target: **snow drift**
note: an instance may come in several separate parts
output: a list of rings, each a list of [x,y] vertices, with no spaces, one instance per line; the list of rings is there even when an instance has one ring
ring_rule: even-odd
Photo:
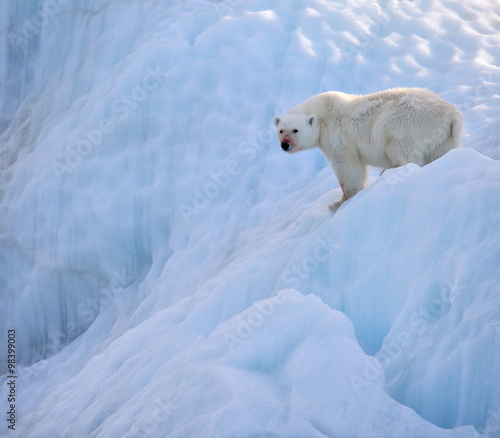
[[[205,2],[126,2],[51,0],[0,5],[1,136],[0,169],[0,330],[16,329],[18,381],[16,432],[28,437],[322,437],[326,436],[387,437],[463,437],[500,436],[499,269],[500,170],[498,160],[499,61],[498,6],[493,2],[354,2]],[[280,151],[272,127],[272,118],[313,94],[333,88],[355,94],[394,86],[425,86],[461,107],[468,125],[464,147],[423,168],[411,165],[372,176],[373,184],[331,216],[326,207],[341,195],[336,180],[319,150],[288,157]],[[1,384],[5,387],[7,366],[2,349]],[[1,410],[8,411],[6,397],[1,396]]]

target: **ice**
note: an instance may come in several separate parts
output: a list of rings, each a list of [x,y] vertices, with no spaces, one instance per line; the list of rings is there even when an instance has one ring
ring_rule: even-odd
[[[16,432],[10,432],[2,419],[0,436],[85,438],[90,437],[301,437],[500,437],[499,269],[500,251],[500,139],[499,7],[494,1],[444,2],[307,1],[135,2],[43,0],[0,4],[0,333],[15,328],[18,366]],[[413,165],[371,174],[371,185],[331,215],[327,205],[340,198],[340,188],[325,158],[317,150],[289,156],[279,149],[271,119],[314,94],[329,90],[364,94],[393,86],[428,86],[461,109],[467,122],[464,147],[423,168]],[[4,347],[0,365],[2,388],[8,382]],[[1,411],[10,410],[2,390]]]

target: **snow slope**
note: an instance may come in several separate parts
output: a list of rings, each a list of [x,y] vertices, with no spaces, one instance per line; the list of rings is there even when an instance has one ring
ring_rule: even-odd
[[[495,1],[295,1],[143,1],[139,2],[28,0],[0,5],[0,302],[0,330],[4,337],[10,327],[16,330],[18,381],[16,433],[0,424],[0,436],[85,438],[89,437],[476,437],[500,437],[500,289],[500,142],[500,8]],[[281,152],[272,128],[272,118],[311,95],[328,90],[364,93],[395,86],[425,86],[460,107],[467,121],[464,147],[423,168],[412,165],[371,176],[373,184],[331,216],[326,206],[341,195],[336,179],[318,150],[290,156]],[[6,357],[2,348],[0,387],[6,388]],[[7,397],[2,393],[0,408],[7,413]]]

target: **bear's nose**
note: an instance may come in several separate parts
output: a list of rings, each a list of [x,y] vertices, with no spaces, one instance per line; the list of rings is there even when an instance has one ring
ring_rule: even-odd
[[[281,146],[284,151],[288,151],[291,147],[290,143],[286,142],[283,142],[282,141]]]

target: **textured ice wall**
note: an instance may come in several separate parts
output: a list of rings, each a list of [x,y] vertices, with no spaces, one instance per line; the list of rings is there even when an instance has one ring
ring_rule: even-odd
[[[424,239],[433,223],[456,218],[430,209],[425,199],[414,200],[431,170],[393,176],[395,182],[414,181],[395,190],[392,184],[379,194],[391,207],[360,197],[370,204],[370,227],[342,211],[331,224],[324,208],[336,195],[336,182],[320,152],[288,157],[280,152],[270,125],[272,117],[312,94],[331,89],[362,93],[392,86],[428,86],[460,106],[467,119],[467,145],[498,159],[498,25],[498,5],[481,2],[357,2],[347,7],[341,2],[87,2],[2,3],[0,49],[2,123],[0,233],[0,285],[2,289],[0,323],[18,328],[19,362],[26,364],[53,357],[28,369],[34,401],[26,407],[36,437],[36,403],[45,401],[47,408],[67,390],[71,395],[80,391],[77,369],[98,354],[114,355],[108,345],[164,309],[170,309],[164,332],[174,337],[181,320],[188,319],[178,352],[199,336],[208,336],[220,324],[285,287],[296,287],[302,294],[315,293],[333,308],[342,310],[352,320],[360,345],[370,354],[388,351],[413,329],[418,335],[409,348],[417,357],[393,353],[387,364],[389,392],[442,426],[473,423],[479,428],[493,430],[498,401],[494,391],[496,351],[482,349],[495,339],[493,302],[495,267],[485,262],[484,278],[476,262],[481,244],[492,261],[497,254],[491,225],[496,223],[492,186],[480,184],[483,162],[474,173],[462,202],[448,180],[451,201],[441,203],[452,212],[474,205],[457,218],[448,246],[428,247],[434,239]],[[438,324],[431,313],[429,327],[413,316],[435,300],[452,300],[442,293],[458,285],[457,299],[471,300],[469,284],[482,284],[474,315],[449,312]],[[455,165],[462,168],[456,181],[468,181],[468,154],[442,164],[444,178]],[[304,256],[319,248],[334,248],[321,269]],[[475,336],[473,356],[484,358],[485,369],[463,362],[471,356],[461,340]],[[437,352],[427,350],[435,326],[449,342]],[[222,294],[196,313],[191,307],[218,286]],[[442,274],[427,265],[435,253],[450,260]],[[419,214],[425,216],[420,233],[409,237],[405,232]],[[459,244],[469,222],[478,228],[464,250]],[[103,414],[93,413],[82,428],[93,431]],[[140,367],[154,345],[146,344],[135,358]],[[47,369],[62,373],[49,382],[53,390],[46,400]],[[113,412],[104,396],[96,395],[101,412]],[[85,337],[54,356],[63,346],[90,327]],[[62,422],[67,413],[64,403],[52,412]],[[449,196],[429,186],[429,199]],[[147,387],[148,372],[140,375],[138,387]],[[447,236],[447,228],[435,228],[434,237]],[[439,369],[433,359],[446,357],[446,367]],[[482,319],[493,321],[490,326],[475,328]],[[463,373],[444,376],[450,367]],[[387,293],[381,301],[371,289]],[[407,223],[396,220],[406,210]],[[270,242],[269,252],[263,252],[263,242]],[[118,364],[104,370],[112,375]],[[157,390],[171,391],[166,383]],[[228,266],[235,270],[228,280]]]

